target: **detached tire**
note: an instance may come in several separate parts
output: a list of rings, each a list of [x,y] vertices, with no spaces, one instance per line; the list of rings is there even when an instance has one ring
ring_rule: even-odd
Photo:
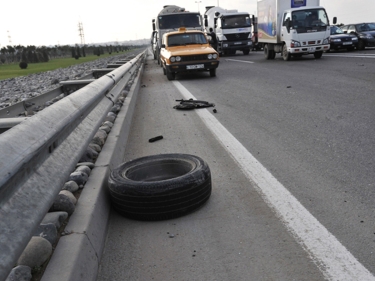
[[[200,158],[196,156],[185,154],[162,154],[143,157],[122,164],[112,171],[109,177],[108,183],[112,205],[116,211],[122,215],[131,219],[152,221],[170,219],[182,216],[191,212],[202,206],[210,197],[212,188],[211,183],[211,174],[207,163]]]

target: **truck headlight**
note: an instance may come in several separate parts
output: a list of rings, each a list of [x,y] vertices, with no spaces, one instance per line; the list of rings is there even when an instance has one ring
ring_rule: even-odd
[[[301,46],[300,42],[292,40],[290,46],[290,47],[294,48],[295,47],[301,47]]]
[[[228,44],[226,43],[222,45],[224,46],[222,47],[227,48],[228,46]]]
[[[329,44],[329,38],[327,38],[323,40],[323,44]]]

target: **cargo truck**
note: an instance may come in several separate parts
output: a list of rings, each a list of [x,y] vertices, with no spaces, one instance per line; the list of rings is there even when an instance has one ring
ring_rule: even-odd
[[[165,5],[161,11],[160,11],[155,19],[152,19],[152,28],[153,30],[151,36],[151,47],[154,57],[160,65],[160,51],[162,43],[163,34],[174,31],[178,31],[180,27],[184,27],[187,30],[197,30],[204,31],[202,17],[199,12],[189,12],[185,10],[185,8],[173,5]]]
[[[320,6],[320,0],[258,0],[257,5],[258,29],[258,42],[263,45],[264,53],[266,59],[274,59],[277,52],[280,53],[284,60],[288,61],[293,57],[300,57],[303,55],[313,54],[316,59],[321,58],[324,51],[328,51],[330,47],[329,41],[330,33],[330,23],[325,8]],[[336,18],[333,18],[333,23],[336,24]]]
[[[206,33],[211,36],[216,45],[216,48],[219,54],[227,55],[231,55],[235,54],[237,50],[242,51],[246,56],[252,48],[252,27],[249,13],[245,12],[238,12],[238,10],[228,10],[215,6],[207,6],[204,16],[205,26]]]

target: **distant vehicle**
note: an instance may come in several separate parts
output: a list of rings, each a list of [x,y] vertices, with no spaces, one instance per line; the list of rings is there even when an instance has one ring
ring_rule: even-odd
[[[359,41],[358,44],[358,49],[361,50],[365,49],[365,47],[375,47],[375,23],[361,23],[357,24],[350,24],[342,26],[341,25],[341,29],[345,32],[344,33],[356,35]]]
[[[177,30],[181,27],[184,27],[188,30],[199,30],[204,31],[204,29],[202,17],[199,12],[189,12],[185,10],[185,8],[173,5],[165,5],[161,11],[160,11],[155,19],[152,19],[152,27],[153,29],[151,37],[151,46],[154,58],[160,65],[160,51],[163,34],[166,33]]]
[[[330,47],[329,40],[330,33],[328,16],[324,8],[320,6],[320,0],[310,0],[306,1],[296,0],[257,0],[257,16],[258,22],[257,26],[258,32],[258,43],[263,44],[264,55],[267,60],[273,60],[276,54],[280,53],[285,61],[289,60],[293,57],[300,57],[303,55],[313,54],[316,59],[321,58],[324,51],[328,51]],[[333,23],[335,24],[337,19],[334,16]]]
[[[236,51],[242,51],[244,55],[248,55],[252,48],[251,31],[252,31],[251,24],[251,19],[248,12],[239,12],[235,9],[229,10],[216,6],[207,6],[204,15],[205,32],[213,37],[216,37],[217,45],[216,49],[220,55],[232,55],[236,54]]]
[[[330,50],[333,50],[346,49],[349,51],[351,51],[358,47],[358,37],[352,34],[346,34],[340,27],[336,26],[331,26],[330,28],[331,33],[330,38]]]
[[[165,74],[168,80],[174,80],[176,73],[191,72],[204,71],[208,71],[211,77],[216,76],[216,69],[219,65],[219,54],[215,49],[211,47],[207,38],[204,32],[196,30],[188,30],[182,26],[178,31],[171,32],[163,34],[160,56],[160,63],[163,69],[164,76]]]

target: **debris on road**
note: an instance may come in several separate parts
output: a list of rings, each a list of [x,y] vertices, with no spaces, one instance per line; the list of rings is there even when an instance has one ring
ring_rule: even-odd
[[[161,135],[159,136],[157,136],[153,138],[149,139],[149,142],[155,142],[155,141],[163,139],[163,136]]]
[[[208,101],[195,100],[191,99],[187,100],[180,99],[182,100],[175,100],[180,102],[181,103],[177,105],[172,108],[186,110],[200,108],[211,107],[215,107],[215,104],[207,102]]]

